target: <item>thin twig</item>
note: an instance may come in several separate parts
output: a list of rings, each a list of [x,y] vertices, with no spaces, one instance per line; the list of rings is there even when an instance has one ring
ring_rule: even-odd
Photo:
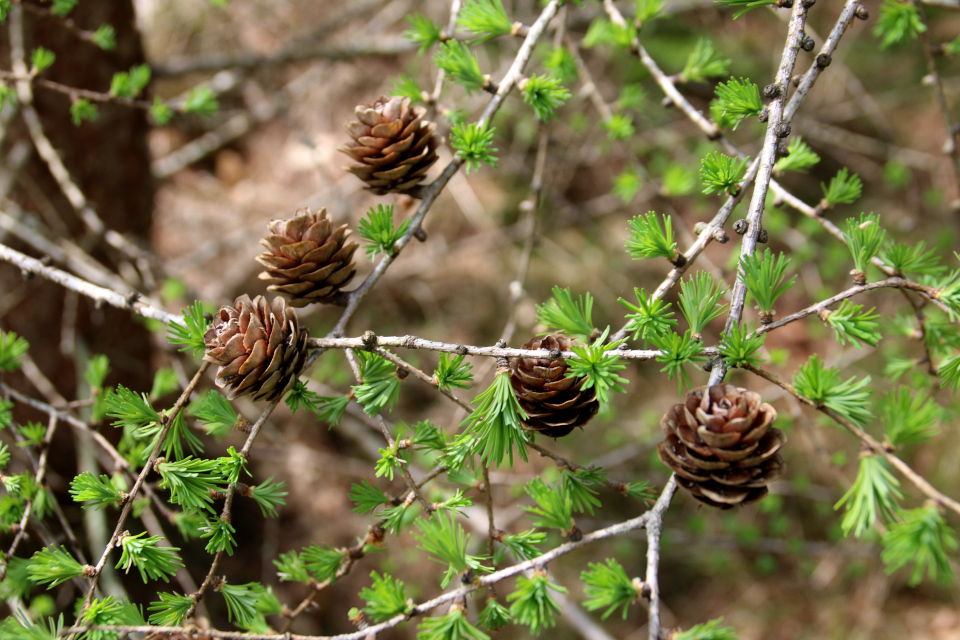
[[[74,20],[68,16],[57,15],[50,9],[18,0],[12,0],[19,6],[25,10],[44,17],[57,19],[62,26],[79,38],[90,43],[96,44],[95,31],[86,30],[78,26]]]
[[[32,398],[10,387],[4,383],[0,382],[0,392],[6,397],[50,415],[55,416],[72,427],[89,435],[110,456],[114,463],[114,469],[121,471],[129,469],[130,464],[100,432],[90,428],[88,424],[76,418],[64,410]]]
[[[34,145],[56,182],[87,228],[91,238],[102,237],[110,245],[135,262],[145,278],[149,275],[147,254],[121,234],[107,228],[73,179],[56,150],[44,132],[42,123],[33,105],[32,87],[30,81],[18,78],[16,85],[22,116]],[[21,7],[18,3],[12,7],[9,14],[10,52],[14,73],[23,78],[32,77],[28,70],[25,58]]]
[[[767,106],[768,114],[767,127],[759,160],[760,164],[747,217],[748,226],[741,245],[740,262],[753,255],[761,228],[767,192],[772,178],[773,168],[777,158],[777,149],[781,140],[789,135],[789,126],[782,118],[793,71],[800,48],[800,43],[806,16],[806,5],[799,1],[794,3],[782,57],[774,83],[776,94]],[[738,274],[733,290],[725,328],[728,333],[740,324],[747,291],[744,277],[738,268]],[[723,380],[726,372],[726,365],[721,360],[715,363],[710,376],[710,384],[716,384]]]
[[[672,500],[677,488],[676,476],[672,474],[653,508],[649,513],[649,518],[646,524],[647,540],[647,567],[645,581],[650,592],[649,617],[649,640],[659,640],[661,626],[658,572],[660,557],[660,546],[663,527],[663,517]]]
[[[914,299],[907,291],[901,290],[903,296],[912,307],[917,325],[917,332],[911,337],[915,337],[921,344],[925,354],[921,361],[926,362],[928,373],[932,376],[938,375],[937,367],[934,362],[934,358],[927,340],[927,319],[923,311],[923,304]]]
[[[320,593],[336,580],[350,572],[356,561],[364,556],[364,548],[369,544],[378,545],[382,543],[384,532],[383,528],[387,523],[387,519],[382,519],[369,527],[365,536],[361,538],[357,545],[346,550],[347,557],[336,573],[333,580],[328,580],[318,583],[313,583],[311,593],[292,611],[286,614],[288,620],[281,631],[286,633],[292,625],[294,620],[305,611]],[[418,490],[450,468],[440,464],[423,477],[417,485]],[[389,504],[408,506],[414,502],[415,495],[411,489],[404,496],[392,498]]]
[[[545,457],[552,459],[556,464],[559,469],[568,469],[572,472],[589,468],[572,462],[534,442],[528,442],[526,446],[536,451]],[[599,482],[612,491],[622,494],[626,492],[630,485],[603,478]]]
[[[452,0],[451,4],[449,20],[446,29],[441,33],[441,37],[452,38],[455,29],[457,17],[461,7],[461,0]],[[436,106],[442,90],[446,74],[443,69],[438,69],[433,92],[429,94],[427,102],[431,106]]]
[[[156,443],[147,461],[144,465],[133,486],[127,494],[123,507],[113,534],[98,562],[95,566],[88,591],[85,597],[81,613],[91,604],[100,576],[108,558],[123,531],[123,526],[132,511],[134,501],[144,483],[147,475],[151,472],[165,441],[166,437],[178,414],[190,399],[192,392],[209,366],[209,362],[203,362],[165,419],[161,430],[156,437]],[[77,620],[82,619],[79,614]]]
[[[496,548],[497,532],[495,525],[492,486],[490,479],[489,468],[487,464],[482,464],[482,471],[486,496],[486,509],[488,524],[488,554],[491,559],[494,558]]]
[[[433,506],[423,497],[406,464],[400,463],[400,469],[401,475],[415,498],[419,501],[428,514],[434,511]],[[388,450],[395,450],[395,440],[382,414],[378,413],[375,417],[377,425],[387,444]],[[364,384],[360,368],[354,353],[354,349],[346,349],[346,354],[348,361],[359,384]],[[392,360],[408,371],[416,368],[398,359]],[[369,349],[369,340],[364,347]],[[419,372],[423,377],[427,377],[423,372]],[[383,350],[381,353],[386,354]]]
[[[360,57],[393,57],[416,50],[416,45],[407,39],[400,37],[386,37],[379,35],[371,38],[358,38],[342,45],[329,45],[325,44],[308,46],[299,43],[275,54],[265,55],[249,53],[221,54],[190,58],[173,58],[151,65],[159,76],[171,76],[197,72],[207,72],[230,68],[249,69],[256,69],[311,60],[348,60]]]
[[[522,297],[533,249],[537,238],[538,223],[549,139],[549,132],[544,123],[540,121],[537,153],[534,162],[534,172],[531,180],[530,193],[518,206],[523,217],[520,224],[527,226],[524,242],[516,277],[509,285],[508,319],[500,336],[501,341],[509,342],[516,328],[518,304]]]
[[[409,616],[402,614],[357,632],[330,636],[316,636],[286,633],[276,634],[258,634],[239,631],[203,630],[203,635],[229,640],[364,640],[370,636],[395,627],[413,617],[421,615],[437,607],[461,599],[480,588],[491,585],[529,570],[541,567],[590,543],[606,539],[649,526],[655,519],[660,518],[675,490],[675,486],[668,482],[657,502],[662,511],[656,512],[657,506],[639,516],[584,535],[581,540],[562,544],[533,559],[521,562],[493,573],[482,576],[470,584],[450,591],[414,606]],[[112,626],[105,625],[77,627],[64,632],[72,636],[92,630],[116,631],[130,633],[181,633],[184,628],[173,626]]]
[[[868,291],[884,288],[893,288],[919,291],[933,298],[937,296],[938,288],[921,284],[902,277],[893,277],[884,280],[852,287],[806,308],[769,324],[761,326],[750,335],[754,336],[763,334],[819,312],[843,300]]]
[[[411,218],[408,230],[394,245],[394,252],[381,260],[360,286],[349,294],[346,308],[329,336],[340,336],[344,334],[347,323],[356,310],[360,302],[378,281],[404,248],[420,230],[424,218],[441,191],[464,162],[461,157],[455,156],[435,181],[420,192],[421,205]],[[532,54],[536,44],[557,12],[561,0],[551,0],[531,27],[511,66],[499,84],[496,92],[476,124],[481,127],[490,122],[521,75]]]
[[[763,378],[785,390],[806,406],[814,408],[828,416],[858,438],[877,455],[881,455],[893,466],[897,469],[928,498],[960,515],[960,502],[948,496],[937,489],[920,474],[915,471],[906,463],[868,433],[851,421],[845,418],[826,406],[818,404],[802,396],[793,385],[771,372],[751,365],[743,365],[742,368]]]
[[[841,13],[810,67],[801,78],[794,93],[785,107],[783,114],[783,121],[790,123],[821,73],[829,65],[842,37],[855,19],[856,10],[860,5],[859,0],[847,0]]]
[[[535,350],[492,346],[486,347],[439,342],[408,335],[409,336],[376,336],[376,347],[397,347],[426,350],[476,356],[493,357],[558,358],[569,359],[577,356],[573,351],[563,351],[558,354],[544,349]],[[350,338],[309,338],[307,344],[309,348],[335,349],[354,349],[365,350],[369,348],[369,339],[364,337]],[[652,360],[663,352],[656,350],[616,350],[615,355],[620,358],[634,360]]]
[[[440,388],[436,379],[426,374],[421,370],[388,351],[378,347],[371,350],[374,352],[397,365],[440,392],[449,399],[456,403],[459,407],[469,413],[474,410],[470,404],[460,399],[453,394]],[[566,459],[533,442],[528,442],[527,446],[539,452],[542,456],[552,458],[560,469],[566,468],[574,472],[584,467]],[[624,493],[629,485],[609,480],[604,478],[601,483],[609,489],[618,493]],[[537,355],[532,357],[549,358],[552,352],[545,350],[516,350],[520,351],[528,351]],[[393,439],[385,432],[391,447]],[[387,429],[384,424],[383,429]]]
[[[433,377],[428,375],[418,368],[386,350],[378,347],[372,350],[375,353],[391,362],[438,391],[446,397],[468,412],[472,410],[469,403],[459,398],[447,389],[440,388],[437,380]]]
[[[39,261],[0,243],[0,260],[13,264],[24,272],[39,275],[64,287],[94,300],[109,304],[117,308],[127,310],[142,316],[168,324],[180,320],[178,317],[154,306],[141,301],[139,294],[125,295],[89,282],[54,267],[46,266]]]
[[[69,239],[61,238],[54,242],[46,238],[39,230],[20,221],[31,215],[20,210],[13,202],[7,206],[16,215],[0,210],[0,228],[8,232],[29,245],[36,251],[48,256],[54,261],[65,265],[76,274],[98,285],[120,291],[127,290],[131,285],[96,261]]]
[[[249,459],[251,449],[264,424],[282,399],[278,397],[269,403],[267,407],[252,426],[248,436],[239,454],[245,460]],[[224,554],[222,549],[216,553],[206,576],[204,580],[197,591],[191,595],[193,601],[183,619],[189,619],[194,613],[204,594],[211,584]],[[233,500],[236,494],[236,484],[231,484],[227,491],[224,506],[221,512],[220,519],[226,522],[230,523]],[[210,364],[204,361],[204,365]],[[195,376],[194,380],[199,379]]]
[[[39,491],[44,491],[43,481],[46,474],[49,448],[53,436],[59,421],[55,414],[50,414],[47,429],[40,445],[41,453],[36,468],[34,483]],[[34,503],[33,498],[28,498],[25,505],[24,512],[19,524],[19,529],[4,557],[3,565],[0,569],[0,582],[4,578],[8,565],[6,559],[14,556],[19,545],[26,536],[26,528],[29,521]]]
[[[944,151],[950,158],[959,197],[960,197],[960,147],[958,147],[958,137],[960,137],[960,130],[953,121],[950,105],[948,103],[930,36],[927,20],[923,4],[920,0],[914,0],[913,4],[916,9],[923,28],[918,30],[928,70],[928,75],[935,89],[942,117],[946,130],[946,140],[944,146]]]

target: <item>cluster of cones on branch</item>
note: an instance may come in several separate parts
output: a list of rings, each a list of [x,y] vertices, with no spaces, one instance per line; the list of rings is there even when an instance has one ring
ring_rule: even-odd
[[[314,303],[343,303],[343,289],[355,276],[353,257],[357,247],[346,224],[335,226],[322,210],[300,209],[291,219],[270,221],[268,235],[260,241],[266,249],[255,258],[266,269],[259,277],[269,283],[267,289],[285,295],[268,304],[263,297],[240,296],[232,306],[222,306],[205,336],[205,359],[219,366],[216,383],[228,389],[230,398],[249,393],[255,399],[276,400],[301,371],[305,360],[306,331],[300,329],[294,308]],[[784,463],[778,452],[786,436],[771,427],[777,412],[757,394],[727,383],[691,391],[682,404],[674,405],[660,421],[667,438],[657,447],[661,460],[677,475],[679,484],[703,504],[724,509],[753,502],[767,494],[767,485],[782,473]],[[352,141],[339,148],[355,162],[345,168],[365,182],[367,189],[378,195],[407,193],[419,187],[428,169],[437,161],[436,123],[424,120],[425,109],[412,106],[409,98],[381,97],[372,104],[360,104],[355,108],[356,119],[344,125]],[[522,348],[555,352],[556,358],[514,358],[510,364],[510,382],[525,416],[523,428],[556,439],[586,425],[600,409],[596,393],[584,377],[568,376],[568,364],[558,353],[571,350],[571,339],[563,334],[552,334],[529,341]]]
[[[300,329],[294,308],[314,303],[343,304],[345,295],[344,289],[356,274],[353,257],[358,245],[350,239],[351,232],[346,224],[334,225],[323,208],[315,212],[305,207],[288,219],[270,221],[268,235],[259,242],[266,248],[255,258],[265,268],[259,277],[269,283],[267,290],[283,295],[269,303],[261,296],[252,299],[244,294],[219,310],[212,326],[205,334],[205,359],[219,366],[216,384],[228,390],[230,399],[249,393],[256,400],[276,400],[302,369],[306,355],[306,332]],[[339,148],[355,162],[345,168],[367,183],[366,188],[379,196],[391,193],[406,194],[421,184],[429,168],[439,159],[436,152],[439,142],[435,134],[436,124],[425,120],[425,108],[411,105],[409,98],[383,96],[371,104],[360,104],[355,108],[356,120],[344,124],[352,141]]]
[[[701,503],[722,509],[756,502],[768,493],[768,485],[782,474],[785,464],[778,452],[787,437],[772,425],[778,414],[772,406],[763,402],[757,393],[728,383],[691,390],[682,404],[672,406],[660,421],[666,437],[658,446],[659,457],[677,476],[679,484]],[[511,382],[520,405],[527,415],[523,428],[552,437],[561,437],[586,424],[598,411],[599,404],[593,388],[584,389],[586,378],[567,375],[568,366],[563,358],[514,358],[511,364]],[[526,343],[524,349],[570,350],[571,340],[562,334],[552,334]]]

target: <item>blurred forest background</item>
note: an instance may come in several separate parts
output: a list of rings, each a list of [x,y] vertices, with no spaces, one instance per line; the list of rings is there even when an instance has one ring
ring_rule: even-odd
[[[38,88],[36,108],[54,145],[108,226],[135,239],[149,268],[132,274],[140,291],[174,314],[197,298],[214,309],[241,294],[264,294],[254,259],[270,219],[290,217],[299,207],[325,207],[335,222],[355,226],[371,205],[393,203],[406,212],[410,201],[372,196],[343,166],[344,125],[357,105],[391,92],[403,73],[430,93],[437,70],[402,34],[415,11],[446,24],[449,0],[233,0],[220,6],[192,0],[81,2],[72,18],[82,27],[117,24],[118,51],[81,53],[72,35],[44,16],[27,13],[27,39],[57,52],[52,80],[103,91],[112,73],[145,60],[153,70],[152,93],[168,99],[202,83],[211,88],[221,108],[211,117],[179,116],[165,126],[150,126],[143,111],[107,104],[96,123],[71,124],[68,97]],[[662,94],[634,54],[589,35],[601,3],[563,8],[565,33],[549,32],[527,72],[541,70],[555,42],[573,49],[578,66],[566,84],[573,96],[546,125],[514,94],[493,122],[500,166],[455,175],[426,219],[427,242],[411,244],[351,320],[346,334],[412,335],[445,342],[519,347],[537,333],[535,310],[555,285],[594,295],[597,326],[620,326],[634,287],[655,289],[670,267],[665,261],[635,262],[622,250],[628,219],[651,210],[671,215],[683,249],[692,241],[694,224],[712,219],[720,200],[700,192],[699,161],[714,146]],[[701,507],[681,491],[666,515],[660,578],[665,626],[690,626],[722,615],[741,638],[960,639],[960,595],[954,584],[908,587],[906,571],[887,576],[876,539],[843,538],[835,505],[856,476],[858,442],[760,379],[734,370],[727,379],[760,392],[780,412],[788,471],[760,504],[721,513]],[[960,245],[960,213],[942,119],[919,42],[883,49],[873,31],[878,3],[865,3],[872,17],[855,23],[792,125],[822,160],[810,173],[785,175],[782,182],[808,204],[820,202],[821,184],[845,166],[864,180],[864,198],[827,214],[835,221],[874,210],[897,240],[924,239],[945,258]],[[382,437],[354,407],[333,430],[304,411],[294,417],[281,405],[254,451],[251,467],[256,477],[278,476],[291,492],[279,519],[266,519],[250,505],[233,515],[240,547],[219,569],[235,583],[263,580],[285,604],[302,600],[305,587],[278,581],[272,559],[311,543],[350,546],[374,519],[351,512],[349,486],[372,477]],[[91,353],[107,353],[113,368],[109,381],[147,392],[158,368],[184,372],[183,358],[152,328],[118,310],[100,309],[48,282],[22,281],[16,269],[0,266],[0,326],[28,338],[35,368],[7,382],[35,395],[83,397],[82,373]],[[661,488],[669,475],[656,456],[660,417],[680,396],[656,363],[631,363],[625,373],[631,382],[584,430],[544,445],[581,464],[599,464],[620,482],[646,480]],[[727,76],[749,77],[762,86],[772,80],[782,50],[787,13],[760,8],[734,20],[732,11],[700,0],[668,0],[664,16],[644,26],[641,40],[666,73],[677,74],[701,37],[732,61]],[[71,238],[124,276],[124,263],[103,239],[94,239],[54,185],[42,160],[18,145],[27,135],[17,120],[6,118],[2,206],[4,242],[38,255],[25,233]],[[778,304],[782,316],[849,286],[847,249],[808,219],[773,201],[764,219],[772,249],[790,256],[799,282]],[[339,580],[293,628],[303,634],[355,631],[347,615],[374,568],[400,577],[417,602],[438,592],[439,565],[428,563],[408,532]],[[645,537],[635,533],[584,548],[550,565],[555,580],[570,589],[555,638],[646,638],[646,615],[640,606],[603,622],[577,607],[583,598],[579,573],[589,563],[615,556],[632,576],[645,573]],[[786,378],[815,351],[849,376],[877,373],[887,362],[875,349],[839,345],[815,316],[771,333],[766,343],[775,369]],[[934,443],[903,452],[912,466],[951,496],[960,485],[956,424],[944,424]],[[533,458],[492,475],[504,530],[522,517],[520,485],[533,477],[557,478],[553,461]],[[427,386],[407,379],[393,419],[455,426],[466,416]],[[88,449],[64,432],[47,481],[94,540],[98,514],[81,514],[66,492]],[[329,352],[308,371],[311,387],[325,395],[343,394],[353,381],[342,352]],[[640,514],[637,502],[606,492],[602,508],[576,519],[584,532]],[[520,41],[503,37],[478,48],[481,67],[497,79],[512,61]],[[697,264],[731,284],[739,244],[711,245]],[[926,6],[932,42],[951,42],[960,31],[957,7]],[[819,0],[810,11],[808,33],[819,45],[842,7],[841,0]],[[439,105],[475,118],[488,99],[448,84]],[[315,306],[299,314],[313,337],[327,334],[340,315],[334,307]],[[960,102],[960,62],[947,54],[938,58],[950,104]],[[180,542],[186,566],[198,581],[210,563],[202,541]],[[538,207],[530,207],[537,146],[544,130],[549,144]],[[759,147],[762,125],[750,120],[729,135],[752,156]],[[893,290],[865,300],[889,320],[904,305]],[[539,9],[531,0],[504,0],[509,15],[528,24]],[[714,85],[691,82],[681,90],[706,112]],[[494,362],[477,358],[475,392],[490,384]],[[435,353],[401,353],[427,372],[437,365]],[[222,603],[208,598],[207,613],[215,626],[226,624]],[[480,507],[470,510],[475,540],[485,536],[485,517]],[[922,355],[915,344],[881,345],[900,357]],[[48,593],[62,604],[75,597],[69,584]],[[358,253],[358,283],[376,264]],[[383,637],[414,638],[413,625],[386,632]],[[446,137],[451,124],[434,109],[430,117]],[[703,338],[716,345],[723,320],[715,321]],[[254,419],[259,409],[242,398],[236,409]],[[946,391],[936,397],[956,414],[957,400]],[[519,626],[499,633],[504,638],[527,637]],[[432,178],[452,155],[445,144]],[[625,122],[632,124],[631,136],[610,135]],[[812,55],[801,52],[798,73],[810,66]],[[706,384],[707,373],[695,371],[693,385]],[[242,443],[242,433],[213,448]],[[403,486],[379,481],[393,495]]]

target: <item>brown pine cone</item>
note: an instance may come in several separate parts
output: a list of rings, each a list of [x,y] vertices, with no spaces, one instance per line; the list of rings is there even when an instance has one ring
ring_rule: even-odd
[[[273,400],[279,397],[300,372],[305,364],[307,332],[300,329],[295,310],[286,306],[283,298],[278,297],[268,306],[264,297],[258,296],[252,300],[246,294],[237,298],[233,306],[223,306],[216,315],[212,327],[204,334],[205,348],[204,360],[219,365],[216,380],[217,386],[228,389],[230,399],[247,394],[252,395],[254,400]]]
[[[338,148],[358,163],[345,167],[367,183],[367,189],[378,195],[406,192],[421,184],[427,171],[438,159],[436,152],[438,140],[434,134],[436,123],[423,120],[426,110],[419,106],[411,107],[410,97],[381,97],[372,104],[362,103],[355,108],[357,120],[346,123],[344,127],[354,141]]]
[[[345,223],[334,230],[324,208],[313,213],[308,207],[297,211],[294,217],[284,220],[272,220],[267,227],[271,233],[259,242],[269,250],[259,254],[255,259],[267,269],[258,277],[271,283],[267,289],[287,295],[291,306],[302,307],[314,302],[323,303],[332,303],[340,289],[348,284],[355,274],[353,255],[357,247],[356,242],[346,242],[351,233]]]
[[[569,434],[574,428],[583,426],[598,412],[599,404],[594,389],[582,390],[586,377],[566,377],[567,363],[562,359],[536,358],[518,358],[511,360],[511,384],[521,407],[528,416],[522,425],[527,429],[555,438]],[[536,338],[523,345],[522,349],[540,349],[569,351],[571,343],[570,338],[562,334],[552,334],[540,338]]]
[[[658,445],[659,458],[678,476],[678,483],[704,504],[723,509],[760,500],[768,493],[767,485],[782,475],[785,464],[778,451],[787,439],[781,430],[770,428],[777,415],[771,404],[763,403],[759,394],[730,384],[722,384],[691,390],[683,404],[676,404],[661,418],[661,426],[668,437]]]

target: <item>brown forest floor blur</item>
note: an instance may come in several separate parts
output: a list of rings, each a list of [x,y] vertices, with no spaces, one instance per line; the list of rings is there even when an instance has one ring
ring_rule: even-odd
[[[765,503],[724,515],[697,509],[687,496],[679,495],[667,515],[661,578],[666,625],[690,625],[723,615],[743,639],[876,638],[960,639],[956,591],[927,585],[908,589],[903,575],[885,576],[877,545],[837,538],[839,515],[831,508],[854,477],[857,443],[757,381],[735,373],[731,379],[761,391],[789,421],[788,474]],[[301,206],[326,207],[334,219],[355,225],[371,205],[396,201],[372,196],[342,166],[343,124],[357,103],[387,93],[402,70],[430,89],[436,76],[428,59],[411,53],[259,66],[234,75],[235,87],[220,96],[221,112],[212,123],[198,120],[153,130],[149,144],[158,167],[173,152],[246,112],[274,113],[159,185],[152,243],[171,274],[182,278],[188,292],[171,304],[172,310],[194,298],[220,305],[243,293],[263,293],[254,259],[269,219],[288,216]],[[593,293],[599,326],[623,324],[618,295],[631,300],[633,287],[656,287],[668,265],[631,262],[622,249],[628,218],[651,209],[675,215],[682,234],[714,213],[718,201],[697,193],[664,199],[650,183],[627,206],[611,194],[613,177],[628,166],[630,153],[655,167],[667,159],[694,167],[709,145],[678,112],[661,107],[659,90],[622,55],[604,46],[582,52],[603,99],[613,105],[625,84],[641,84],[648,96],[633,116],[638,134],[628,143],[609,143],[581,83],[553,125],[538,235],[510,346],[519,346],[535,333],[535,304],[545,301],[553,284]],[[413,335],[450,342],[492,344],[510,320],[510,284],[517,276],[525,232],[517,204],[528,195],[537,135],[531,111],[514,95],[496,121],[500,166],[456,176],[426,219],[427,242],[411,244],[349,325],[348,334]],[[930,90],[921,85],[922,59],[916,45],[880,55],[870,22],[856,24],[793,126],[824,159],[813,177],[788,178],[786,183],[810,204],[819,200],[819,185],[843,163],[865,180],[865,200],[833,215],[837,221],[865,210],[879,212],[888,228],[909,238],[930,237],[937,226],[956,242],[957,220],[946,205],[955,196],[940,148],[942,123]],[[311,544],[350,545],[372,520],[350,512],[349,484],[371,477],[379,439],[355,417],[333,431],[303,415],[292,421],[282,406],[254,454],[255,474],[286,480],[291,493],[280,520],[263,520],[254,510],[235,516],[240,548],[221,569],[235,584],[257,579],[277,586],[272,560],[279,553]],[[298,42],[334,47],[398,36],[407,26],[403,16],[416,10],[445,23],[449,1],[355,2],[370,9],[310,41],[316,29],[356,10],[355,4],[293,0],[234,0],[221,9],[200,1],[138,1],[148,59],[153,63],[224,53],[272,55]],[[667,474],[654,455],[659,415],[676,400],[676,386],[651,363],[630,365],[628,393],[615,397],[612,409],[582,431],[549,445],[580,463],[600,462],[618,480],[646,479],[661,486]],[[675,74],[698,36],[707,34],[733,63],[731,73],[765,84],[782,48],[782,21],[763,9],[732,22],[730,13],[699,2],[644,31],[661,66]],[[439,593],[440,566],[425,562],[407,534],[320,596],[318,608],[294,627],[303,634],[352,630],[346,614],[372,569],[387,569],[405,581],[416,599]],[[836,243],[820,235],[811,242],[792,213],[777,208],[771,247],[809,257],[794,262],[800,283],[779,306],[788,313],[843,285],[842,274],[821,273],[815,268],[837,254]],[[789,350],[786,376],[815,349],[846,365],[845,376],[867,373],[881,362],[870,350],[841,349],[813,320],[774,333],[767,346]],[[645,566],[644,538],[636,535],[574,553],[550,567],[575,603],[583,599],[578,574],[590,562],[614,556],[635,576]],[[450,428],[463,417],[428,388],[408,379],[394,417],[413,423],[428,417]],[[960,476],[947,451],[954,424],[910,461],[950,494],[960,485]],[[874,141],[885,154],[911,149],[900,156],[913,174],[908,186],[894,191],[882,182],[885,158],[859,152],[853,133]],[[534,460],[493,476],[502,504],[517,503],[511,486],[538,473],[556,474],[550,463]],[[605,494],[603,509],[577,523],[588,530],[638,514],[638,505]],[[341,394],[349,383],[341,353],[327,353],[311,376]],[[613,615],[604,626],[614,638],[646,638],[644,612],[635,606],[625,622]],[[481,66],[497,79],[517,46],[509,41],[483,49]],[[154,90],[172,96],[211,74],[161,75]],[[730,284],[731,244],[710,247],[705,261]],[[339,314],[335,308],[318,308],[304,316],[313,335],[324,335]],[[810,14],[815,30],[826,33],[841,3],[821,0]],[[442,100],[473,113],[486,99],[449,86]],[[589,1],[585,10],[571,9],[570,30],[579,39],[599,6]],[[305,593],[297,586],[277,585],[280,601],[296,603]],[[504,2],[510,15],[529,21],[531,2]],[[755,153],[757,130],[745,125],[734,137]],[[957,32],[958,17],[938,13],[937,32]],[[429,371],[436,362],[432,354],[403,353]],[[958,67],[954,62],[944,70],[955,103]],[[194,542],[185,552],[205,571],[203,548]],[[479,360],[477,385],[479,391],[493,372]],[[703,109],[710,87],[690,87]],[[553,637],[575,637],[577,633],[562,621]],[[892,293],[869,300],[882,309],[894,302]],[[384,637],[414,637],[409,625]],[[361,256],[358,281],[374,264]],[[485,524],[476,517],[474,539],[482,539]],[[715,343],[720,322],[704,338]],[[694,385],[705,383],[705,373],[694,372]],[[526,637],[514,628],[503,637]]]

